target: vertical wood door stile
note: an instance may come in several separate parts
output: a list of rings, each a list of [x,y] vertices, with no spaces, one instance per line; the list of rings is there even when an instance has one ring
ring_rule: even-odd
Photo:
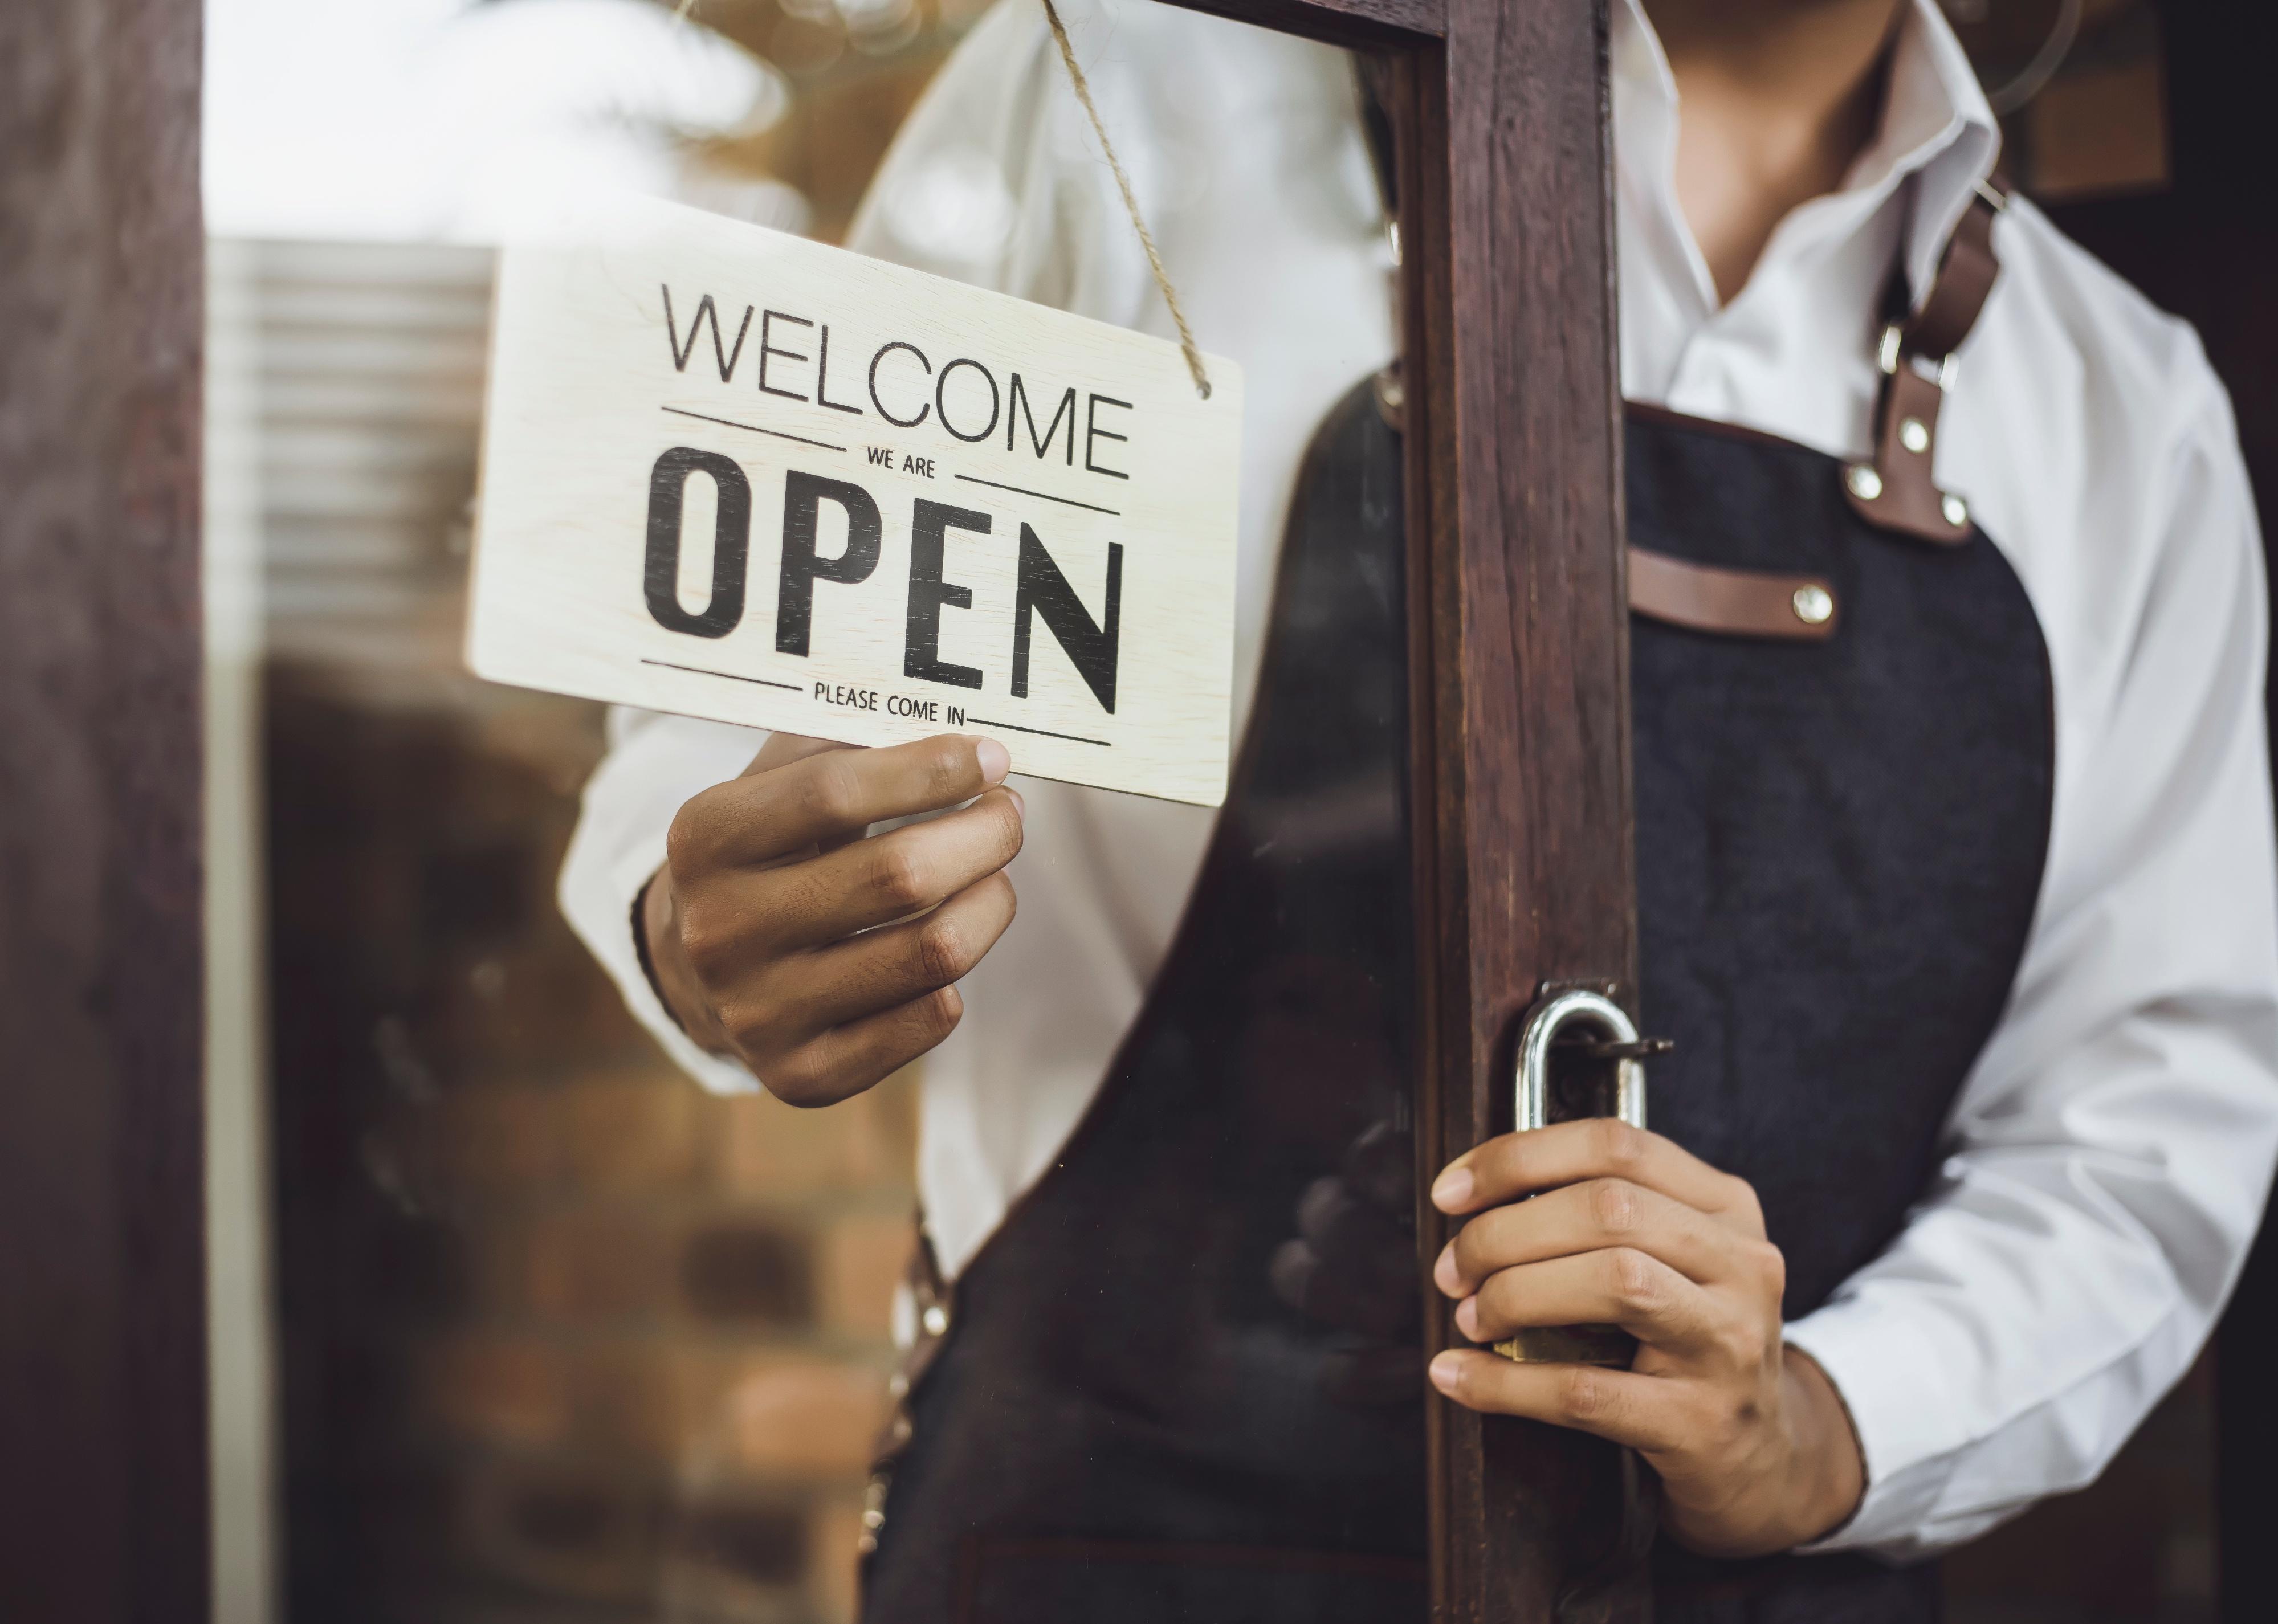
[[[87,0],[69,6],[0,6],[0,1613],[12,1624],[198,1624],[210,1609],[203,1190],[200,483],[203,238],[198,193],[200,10],[195,0]]]
[[[1605,0],[1171,0],[1171,4],[1334,43],[1384,51],[1391,63],[1403,237],[1415,850],[1422,1041],[1416,1073],[1419,1190],[1445,1162],[1509,1127],[1517,1028],[1544,980],[1636,981],[1636,940]],[[1617,1450],[1572,1432],[1476,1415],[1435,1399],[1429,1406],[1433,1613],[1441,1624],[1626,1624],[1650,1615],[1632,1461]],[[1424,1280],[1429,1350],[1458,1343],[1452,1309]],[[1419,1194],[1419,1259],[1428,1269],[1449,1230]]]
[[[1399,126],[1405,237],[1418,859],[1426,1052],[1418,1079],[1420,1174],[1509,1128],[1516,1029],[1542,980],[1591,978],[1636,985],[1626,647],[1603,6],[1449,0],[1446,46],[1407,57]],[[1645,1617],[1642,1574],[1618,1546],[1642,1531],[1625,1502],[1621,1452],[1579,1435],[1432,1406],[1435,1612],[1443,1623]],[[1460,1343],[1448,1303],[1426,1288],[1433,1347]],[[1420,1251],[1429,1260],[1449,1231],[1425,1203]]]

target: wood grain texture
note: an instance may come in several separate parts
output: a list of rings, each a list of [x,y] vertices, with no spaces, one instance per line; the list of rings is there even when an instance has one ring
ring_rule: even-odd
[[[1406,271],[1403,277],[1418,923],[1424,1037],[1417,1093],[1419,1191],[1446,1161],[1510,1126],[1517,1025],[1544,980],[1637,981],[1624,568],[1604,0],[1449,0],[1430,17],[1359,32],[1350,8],[1302,0],[1172,0],[1175,4],[1331,42],[1388,47]],[[1634,1462],[1621,1452],[1571,1432],[1478,1416],[1435,1399],[1430,1406],[1433,1614],[1440,1624],[1644,1620],[1652,1611]],[[1449,1305],[1425,1284],[1430,1350],[1458,1343]],[[1437,1213],[1419,1201],[1419,1257],[1429,1264],[1448,1235]]]
[[[11,1624],[195,1624],[209,1607],[201,1144],[200,600],[197,546],[202,246],[198,200],[199,8],[194,0],[87,0],[76,5],[0,7],[0,1599]]]
[[[1451,0],[1447,43],[1405,58],[1395,106],[1408,271],[1406,301],[1419,925],[1426,1033],[1418,1102],[1421,1184],[1454,1155],[1510,1127],[1516,1026],[1543,981],[1592,979],[1636,985],[1636,942],[1628,729],[1627,635],[1613,297],[1604,9],[1546,0]],[[1435,1615],[1445,1622],[1645,1618],[1650,1604],[1635,1547],[1646,1532],[1624,1489],[1630,1466],[1620,1452],[1578,1435],[1432,1405]],[[1433,1346],[1460,1343],[1448,1303],[1427,1290]],[[1447,1231],[1426,1204],[1420,1214],[1421,1255],[1433,1257]]]
[[[1181,7],[1288,34],[1357,48],[1405,48],[1443,35],[1447,24],[1447,0],[1169,0]]]

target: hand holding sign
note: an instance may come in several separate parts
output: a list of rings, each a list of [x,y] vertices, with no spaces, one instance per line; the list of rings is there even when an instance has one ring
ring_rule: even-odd
[[[963,1010],[955,985],[995,942],[1013,918],[1013,890],[1002,871],[1022,844],[1020,797],[1001,786],[1010,756],[995,742],[948,736],[876,750],[853,750],[777,734],[742,775],[685,803],[669,829],[667,862],[644,896],[641,921],[661,996],[693,1039],[711,1052],[735,1055],[779,1098],[798,1106],[829,1105],[870,1086],[940,1042],[956,1025]],[[870,825],[954,807],[961,810],[870,837]]]
[[[631,200],[614,210],[604,240],[511,248],[501,256],[477,536],[470,661],[493,679],[869,745],[969,729],[1003,740],[1017,771],[1214,805],[1224,797],[1230,705],[1241,374],[1213,358],[1210,398],[1201,399],[1176,345],[694,210]]]

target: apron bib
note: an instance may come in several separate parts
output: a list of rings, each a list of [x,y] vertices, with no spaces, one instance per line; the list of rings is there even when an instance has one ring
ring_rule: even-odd
[[[921,1302],[947,1311],[946,1336],[921,1353],[908,1400],[909,1445],[894,1463],[865,1590],[870,1624],[967,1620],[1011,1624],[1168,1624],[1172,1620],[1364,1624],[1424,1617],[1425,1483],[1411,1152],[1404,1118],[1411,1010],[1401,446],[1364,385],[1334,412],[1308,454],[1288,530],[1254,709],[1211,848],[1163,969],[1089,1109],[1059,1158],[967,1265],[946,1303],[921,1284]],[[1376,1333],[1338,1328],[1287,1306],[1273,1278],[1309,1199],[1340,1200],[1372,1278],[1325,1280]],[[1370,1392],[1371,1361],[1388,1354],[1398,1369]]]
[[[1413,1051],[1402,445],[1365,383],[1330,414],[1305,460],[1284,546],[1257,698],[1216,833],[1164,969],[1071,1142],[955,1283],[915,1282],[925,1323],[872,1495],[864,1618],[872,1624],[1419,1624],[1427,1616],[1423,1395],[1405,1068]],[[1754,1186],[1788,1265],[1786,1317],[1807,1315],[1886,1247],[1932,1181],[1945,1116],[2007,999],[2041,884],[2052,783],[2052,681],[2037,619],[2007,560],[1920,479],[1884,492],[1823,454],[1748,431],[1633,408],[1624,449],[1635,589],[1631,659],[1644,1029],[1677,1045],[1649,1069],[1649,1124]],[[1659,1542],[1653,1562],[1662,1624],[1915,1624],[1938,1616],[1937,1574],[1837,1555],[1710,1562]],[[1892,378],[1879,417],[1921,423],[1918,392]]]

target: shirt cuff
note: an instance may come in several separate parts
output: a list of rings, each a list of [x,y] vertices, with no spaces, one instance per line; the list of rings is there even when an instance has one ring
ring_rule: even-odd
[[[1942,1372],[1939,1350],[1912,1318],[1854,1296],[1785,1326],[1785,1342],[1811,1357],[1824,1371],[1846,1408],[1861,1451],[1866,1485],[1861,1501],[1851,1518],[1823,1537],[1799,1549],[1808,1552],[1861,1550],[1896,1557],[1915,1554],[1960,1452],[1969,1440],[1956,1419],[1959,1411]]]

